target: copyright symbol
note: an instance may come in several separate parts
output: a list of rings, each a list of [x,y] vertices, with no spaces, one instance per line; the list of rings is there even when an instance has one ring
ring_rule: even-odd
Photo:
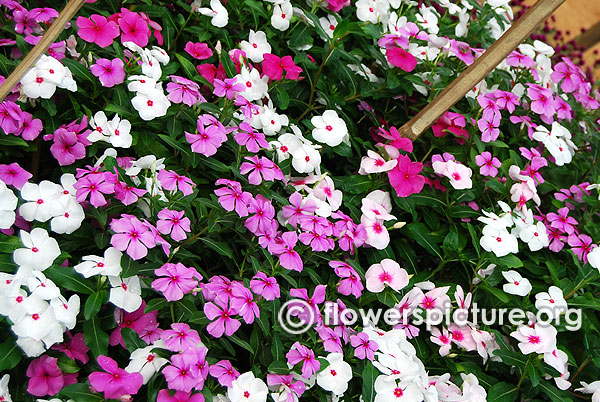
[[[282,328],[289,334],[298,335],[306,332],[312,327],[315,321],[315,312],[312,306],[305,301],[300,299],[293,299],[295,300],[290,300],[283,304],[279,310],[278,315],[278,321]]]

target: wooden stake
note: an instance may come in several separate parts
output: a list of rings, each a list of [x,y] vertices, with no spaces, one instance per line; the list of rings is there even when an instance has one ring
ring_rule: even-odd
[[[399,129],[401,135],[410,139],[415,140],[447,111],[460,100],[495,68],[545,20],[566,0],[539,0],[504,33],[491,47],[463,72],[430,103],[413,118]]]
[[[64,29],[67,22],[69,22],[86,1],[84,0],[69,0],[65,7],[60,13],[48,30],[44,34],[42,38],[38,43],[25,57],[17,66],[14,70],[0,87],[0,103],[5,98],[20,81],[22,77],[37,61],[40,56],[45,53],[50,46]]]

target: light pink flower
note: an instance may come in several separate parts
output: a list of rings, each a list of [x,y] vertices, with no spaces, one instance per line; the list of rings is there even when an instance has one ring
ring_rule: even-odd
[[[156,226],[159,232],[164,235],[169,234],[173,240],[179,241],[184,240],[187,238],[186,232],[190,232],[190,227],[191,223],[188,217],[184,217],[184,211],[179,211],[164,209],[159,212],[157,216],[159,219],[157,222]]]
[[[405,269],[401,268],[397,262],[387,258],[382,260],[379,264],[372,264],[365,274],[366,283],[366,287],[370,292],[377,293],[383,291],[386,285],[397,291],[405,287],[409,282],[408,274]]]
[[[147,255],[147,249],[155,247],[155,240],[149,228],[136,217],[128,214],[122,214],[120,219],[112,219],[110,227],[115,233],[111,239],[111,244],[116,248],[121,251],[127,250],[127,254],[134,260],[139,260]]]
[[[154,280],[152,283],[152,288],[163,293],[165,297],[168,301],[174,301],[182,299],[185,294],[189,293],[198,286],[198,282],[203,278],[193,267],[186,268],[182,263],[172,264],[174,263],[167,263],[160,268],[154,271],[155,275],[160,278]]]

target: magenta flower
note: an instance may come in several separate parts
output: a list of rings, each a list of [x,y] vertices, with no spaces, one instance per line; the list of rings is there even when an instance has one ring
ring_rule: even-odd
[[[519,99],[516,95],[511,92],[506,91],[496,90],[493,94],[495,101],[500,109],[505,109],[511,113],[513,113],[516,107],[520,103]]]
[[[469,138],[469,132],[465,129],[466,123],[464,116],[458,113],[450,112],[445,112],[440,118],[432,127],[433,134],[437,137],[441,137],[445,136],[447,132],[451,132],[453,134],[457,137],[464,137],[464,139],[459,139],[462,141]],[[412,146],[411,149],[407,152],[412,152]]]
[[[168,93],[168,99],[174,103],[182,103],[191,107],[196,104],[199,100],[205,101],[204,97],[200,93],[198,84],[188,79],[174,75],[170,75],[169,77],[172,81],[167,84],[166,89]]]
[[[323,346],[325,350],[330,353],[343,353],[342,344],[340,338],[333,329],[328,327],[324,325],[320,325],[315,329],[320,338],[323,342]]]
[[[230,360],[222,360],[212,365],[211,364],[209,371],[211,376],[217,379],[222,386],[231,387],[233,381],[237,379],[240,374],[231,364]]]
[[[313,215],[317,207],[315,200],[309,199],[303,200],[302,195],[298,192],[294,192],[289,198],[290,205],[282,206],[282,216],[287,219],[287,223],[293,226],[297,226],[299,219],[305,215]]]
[[[234,138],[239,145],[246,147],[248,151],[254,153],[258,152],[262,148],[268,148],[269,145],[265,138],[264,134],[256,131],[247,123],[241,123],[239,127],[239,131],[235,134]]]
[[[220,97],[226,96],[230,101],[236,98],[237,94],[243,92],[245,88],[244,84],[238,83],[237,79],[233,78],[226,78],[222,80],[215,78],[213,83],[214,87],[213,95]]]
[[[330,261],[329,265],[333,268],[336,275],[341,278],[341,280],[338,286],[338,292],[343,295],[347,296],[351,294],[358,298],[361,296],[364,289],[361,279],[357,272],[349,264],[339,261]]]
[[[156,310],[147,313],[143,313],[147,305],[143,300],[141,305],[136,311],[129,313],[119,308],[115,309],[115,319],[117,326],[110,335],[109,342],[110,346],[120,345],[125,349],[125,345],[121,333],[122,328],[131,328],[136,331],[141,338],[148,343],[152,342],[157,339],[151,339],[151,333],[154,333],[158,326],[157,319],[158,311]]]
[[[142,385],[143,381],[143,376],[139,373],[130,373],[118,367],[117,363],[112,359],[106,356],[100,355],[97,359],[98,364],[107,372],[94,372],[90,374],[88,378],[91,386],[98,392],[104,392],[105,399],[119,399],[123,395],[132,395],[136,394]]]
[[[354,355],[356,358],[363,360],[366,358],[371,361],[374,359],[374,352],[378,350],[378,346],[376,342],[369,339],[369,336],[363,332],[358,333],[358,334],[350,336],[350,341],[351,345],[355,348]]]
[[[18,163],[14,162],[8,165],[4,164],[0,164],[0,179],[7,185],[11,185],[20,190],[24,185],[33,175],[21,167]]]
[[[32,395],[39,396],[43,396],[48,395],[52,396],[58,393],[65,385],[65,380],[62,372],[57,365],[57,358],[44,355],[30,362],[26,374],[29,378],[27,392]]]
[[[313,323],[321,318],[321,314],[317,306],[324,302],[326,294],[326,285],[317,285],[314,290],[312,297],[308,297],[308,292],[306,288],[291,289],[289,290],[290,297],[302,300],[304,303],[298,305],[302,308],[296,309],[296,314],[304,323],[312,322]],[[310,309],[313,311],[306,311],[306,309]]]
[[[140,197],[147,193],[147,190],[141,189],[136,188],[131,186],[124,182],[119,181],[115,184],[114,189],[115,193],[114,197],[119,200],[125,205],[130,205],[138,201],[139,197]]]
[[[198,332],[190,328],[189,325],[182,323],[173,323],[170,329],[162,331],[161,337],[165,342],[165,346],[168,350],[176,352],[185,352],[192,349],[196,349],[201,342]]]
[[[157,178],[160,182],[163,189],[171,191],[175,191],[178,190],[182,192],[184,196],[192,194],[195,183],[189,178],[185,176],[180,175],[174,171],[170,170],[163,169],[158,172]]]
[[[571,61],[564,57],[562,58],[563,62],[556,63],[553,67],[553,72],[551,75],[551,79],[557,84],[562,81],[561,85],[561,89],[566,93],[576,92],[583,83],[585,79],[580,74],[576,67]]]
[[[499,173],[497,168],[501,167],[501,162],[497,157],[493,157],[491,153],[487,151],[483,151],[480,155],[477,155],[475,159],[477,166],[480,166],[480,174],[487,176],[495,177]]]
[[[335,244],[334,240],[329,238],[324,234],[314,230],[312,231],[302,232],[299,237],[299,239],[302,243],[306,245],[310,245],[313,251],[326,251],[330,250],[334,248]]]
[[[130,41],[143,48],[147,45],[150,37],[150,30],[146,21],[138,14],[122,8],[121,18],[118,19],[118,23],[121,30],[121,41],[126,42]]]
[[[155,239],[152,233],[148,227],[136,217],[128,214],[122,214],[120,219],[112,219],[110,227],[115,233],[111,239],[111,244],[120,251],[126,251],[129,256],[135,260],[139,260],[147,255],[147,249],[155,246]]]
[[[471,46],[467,43],[451,39],[449,44],[451,45],[450,50],[458,59],[462,61],[467,65],[471,65],[474,61],[475,55]]]
[[[184,49],[189,55],[196,59],[201,60],[210,58],[213,54],[213,52],[206,43],[198,42],[196,43],[189,41],[185,45]]]
[[[162,372],[168,384],[169,389],[186,392],[189,392],[193,389],[197,382],[198,371],[195,365],[196,361],[196,356],[192,353],[184,353],[182,354],[176,354],[171,357],[171,365],[165,367]]]
[[[522,54],[516,51],[514,51],[507,57],[506,61],[507,65],[515,67],[520,67],[531,68],[536,65],[535,61],[530,57]]]
[[[103,48],[111,45],[115,38],[119,36],[119,28],[116,23],[112,21],[108,21],[106,17],[96,14],[92,14],[89,19],[81,16],[76,19],[76,24],[79,29],[78,34],[80,38],[87,42],[94,43]]]
[[[298,234],[294,231],[290,231],[282,234],[281,237],[282,243],[273,245],[272,252],[279,255],[280,265],[284,268],[302,273],[303,267],[303,262],[299,254],[293,249],[298,241]]]
[[[190,232],[190,219],[184,216],[184,211],[179,211],[164,209],[159,212],[157,216],[159,219],[157,222],[156,226],[159,232],[164,235],[169,234],[173,240],[178,241],[185,240],[187,237],[186,232]]]
[[[252,195],[248,192],[242,191],[240,183],[226,179],[218,179],[216,182],[217,185],[225,185],[225,187],[218,188],[213,192],[219,197],[218,202],[226,211],[231,211],[235,210],[240,217],[244,217],[248,215],[248,206],[252,199]]]
[[[22,112],[21,117],[21,125],[20,132],[15,135],[21,135],[22,138],[29,141],[36,139],[39,135],[43,128],[43,125],[40,119],[33,119],[33,117],[30,113]]]
[[[168,301],[174,301],[182,299],[184,295],[190,292],[197,287],[198,281],[202,280],[202,276],[192,267],[187,268],[181,263],[174,264],[172,263],[167,263],[153,272],[158,278],[152,282],[152,288],[163,293],[165,297]],[[164,276],[164,278],[159,277]]]
[[[295,64],[291,56],[285,56],[281,58],[273,54],[267,53],[263,55],[264,59],[262,63],[263,73],[273,80],[280,81],[282,78],[284,70],[286,73],[285,79],[295,80],[298,79],[302,69]]]
[[[251,279],[250,283],[250,287],[252,292],[265,298],[265,300],[271,301],[276,299],[280,297],[280,289],[275,278],[273,277],[268,277],[262,271],[258,271],[255,276]]]
[[[593,243],[592,239],[590,236],[583,234],[571,233],[568,237],[568,243],[571,249],[578,259],[584,263],[588,262],[587,256],[592,249]]]
[[[15,134],[20,131],[22,118],[23,113],[18,105],[14,102],[5,100],[6,101],[0,102],[0,128],[7,134]]]
[[[419,162],[412,162],[407,155],[399,155],[397,165],[392,170],[388,172],[388,178],[391,185],[396,191],[398,197],[407,197],[412,194],[419,193],[423,188],[425,181],[425,177],[418,174],[423,170],[423,164]]]
[[[250,201],[248,211],[254,215],[250,217],[246,220],[245,225],[252,233],[259,234],[268,231],[275,215],[275,210],[270,200],[266,199],[262,194],[258,194],[256,198]]]
[[[550,226],[570,235],[575,232],[575,226],[579,223],[572,217],[568,216],[569,211],[568,207],[564,207],[557,210],[558,214],[552,213],[547,214],[547,218],[550,223]]]
[[[206,328],[207,332],[215,338],[220,338],[225,332],[225,335],[230,336],[237,331],[241,325],[240,321],[230,317],[236,313],[227,302],[217,298],[214,301],[215,303],[210,302],[205,304],[203,310],[209,320],[213,321]]]
[[[227,129],[211,115],[203,115],[198,117],[197,126],[198,134],[194,134],[185,132],[186,141],[191,144],[191,148],[193,152],[200,153],[208,157],[214,155],[219,147],[227,140],[227,132],[232,130]]]
[[[61,166],[73,164],[76,160],[85,158],[85,147],[76,134],[63,128],[58,128],[54,134],[54,144],[49,148],[52,154]]]
[[[562,234],[564,233],[558,229],[554,228],[547,228],[548,236],[550,241],[549,248],[552,251],[556,253],[560,252],[564,247],[566,241],[567,241],[568,237]]]
[[[549,117],[553,116],[555,112],[554,99],[552,91],[539,85],[535,84],[527,84],[528,88],[527,91],[527,95],[530,97],[532,101],[530,106],[532,111],[540,115],[544,115]]]
[[[239,282],[233,282],[232,296],[230,302],[231,308],[241,316],[247,324],[253,324],[255,317],[260,317],[260,312],[251,292]]]
[[[547,162],[546,158],[539,156],[532,156],[531,161],[521,173],[530,177],[537,181],[540,184],[545,182],[545,181],[539,171],[542,167],[548,166],[548,162]]]
[[[417,59],[411,54],[403,49],[399,47],[391,47],[386,49],[386,55],[388,62],[394,66],[399,68],[407,72],[413,71],[417,64]]]
[[[76,200],[80,203],[85,201],[89,194],[90,198],[90,203],[95,207],[100,207],[106,205],[107,202],[103,194],[110,194],[114,193],[114,185],[106,180],[106,175],[101,173],[97,174],[89,174],[77,180],[73,187],[76,189]]]
[[[295,341],[290,350],[286,355],[286,357],[288,364],[295,365],[301,362],[303,363],[302,368],[302,377],[307,379],[320,370],[320,362],[316,359],[313,351]]]
[[[240,167],[240,173],[245,175],[245,174],[249,173],[248,180],[250,184],[259,185],[263,179],[267,181],[284,180],[283,174],[277,165],[267,158],[263,157],[254,156],[252,157],[245,157],[246,160],[251,161],[242,163]]]
[[[111,60],[102,58],[96,60],[96,63],[91,66],[90,70],[93,75],[99,78],[100,83],[105,87],[112,87],[122,83],[125,79],[124,63],[121,59],[115,58]]]
[[[482,133],[481,138],[482,142],[486,142],[495,141],[498,137],[500,133],[499,127],[501,118],[501,113],[495,113],[487,119],[483,117],[477,121],[478,127]]]
[[[58,344],[54,345],[51,349],[60,351],[66,354],[70,358],[74,360],[78,360],[85,364],[89,361],[89,357],[87,354],[90,350],[85,343],[84,337],[83,333],[78,333],[73,336],[68,333],[67,334],[71,340]]]
[[[204,396],[200,393],[193,394],[193,395],[189,392],[177,391],[171,396],[168,389],[163,389],[159,391],[157,397],[156,402],[205,402]]]

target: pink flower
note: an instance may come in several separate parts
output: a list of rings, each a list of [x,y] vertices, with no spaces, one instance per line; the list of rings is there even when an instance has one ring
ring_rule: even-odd
[[[256,131],[247,123],[241,123],[239,127],[239,131],[235,134],[234,138],[239,145],[246,147],[248,151],[254,153],[258,152],[262,148],[269,148],[269,143],[265,139],[265,134]]]
[[[238,315],[242,317],[246,323],[251,324],[253,323],[255,318],[260,316],[260,312],[256,302],[253,299],[253,294],[240,282],[233,282],[232,297],[230,301],[232,311],[236,311]]]
[[[192,396],[191,392],[176,391],[171,397],[168,389],[163,389],[159,391],[156,402],[204,402],[205,400],[204,396],[200,393],[193,394]]]
[[[119,28],[116,23],[112,21],[108,21],[106,17],[96,14],[92,14],[89,19],[81,16],[77,18],[76,24],[79,29],[78,34],[84,41],[94,43],[103,48],[110,46],[115,38],[119,36]]]
[[[464,116],[458,113],[450,112],[445,112],[442,116],[432,127],[433,132],[435,137],[442,137],[446,135],[446,131],[450,132],[457,137],[464,137],[463,141],[469,138],[469,133],[465,128],[466,124]]]
[[[154,272],[157,277],[164,276],[164,278],[158,278],[152,282],[152,288],[163,293],[165,297],[168,301],[174,301],[182,299],[184,295],[190,292],[197,287],[198,281],[202,279],[202,276],[193,267],[187,268],[181,263],[174,264],[172,263],[166,263],[160,268],[154,271]]]
[[[195,183],[189,178],[185,176],[180,175],[174,171],[170,170],[163,169],[159,171],[157,178],[160,182],[163,189],[171,191],[175,191],[178,190],[182,192],[184,196],[192,194]]]
[[[294,231],[290,231],[282,234],[281,236],[282,244],[275,244],[272,249],[273,253],[279,255],[280,265],[284,268],[302,273],[303,267],[303,262],[299,254],[293,249],[298,241],[298,234]]]
[[[110,227],[115,233],[111,239],[111,244],[120,251],[126,251],[129,256],[135,260],[139,260],[147,255],[147,249],[155,246],[155,240],[149,228],[136,217],[128,214],[122,214],[120,219],[112,219]]]
[[[182,323],[172,323],[171,329],[162,331],[161,337],[165,342],[165,346],[168,350],[176,352],[185,352],[189,350],[196,349],[201,342],[198,332],[190,328],[189,325]]]
[[[364,289],[361,279],[357,272],[349,265],[340,261],[330,261],[329,264],[334,270],[335,274],[342,279],[338,286],[338,292],[343,295],[347,296],[351,294],[358,298],[361,296]]]
[[[417,64],[417,59],[411,54],[403,49],[399,47],[391,47],[386,50],[386,55],[388,62],[394,66],[399,68],[407,72],[413,71]]]
[[[22,138],[29,141],[36,139],[39,135],[43,128],[43,125],[40,119],[33,119],[33,117],[30,113],[22,112],[21,115],[21,125],[20,132],[15,135],[21,135]]]
[[[452,343],[452,335],[447,329],[442,327],[443,333],[436,327],[431,328],[431,334],[430,340],[435,344],[440,346],[439,352],[440,356],[446,356],[449,354]]]
[[[114,187],[115,195],[114,197],[119,200],[125,205],[130,205],[136,202],[142,196],[147,193],[147,190],[137,188],[130,186],[124,182],[118,181]]]
[[[462,61],[467,65],[471,65],[474,61],[475,57],[473,50],[468,43],[463,42],[452,39],[451,38],[450,43],[450,50],[456,57]]]
[[[501,167],[501,163],[499,159],[495,157],[493,157],[491,153],[487,151],[483,151],[480,155],[477,155],[475,159],[477,166],[480,166],[480,174],[487,176],[495,177],[499,173],[497,168]]]
[[[139,15],[137,13],[122,9],[121,17],[118,19],[118,23],[121,30],[121,41],[126,42],[130,41],[143,48],[147,45],[150,37],[150,30],[146,21]]]
[[[22,118],[23,113],[20,108],[17,104],[11,101],[4,101],[0,103],[0,128],[7,134],[16,134],[20,131]]]
[[[190,219],[184,216],[184,212],[166,209],[164,209],[159,212],[157,216],[159,219],[157,222],[156,226],[159,232],[164,235],[169,234],[173,240],[179,241],[184,240],[187,238],[186,232],[190,232]]]
[[[214,155],[219,147],[227,140],[227,132],[232,130],[227,129],[211,115],[203,115],[198,117],[197,126],[198,134],[194,134],[185,132],[186,141],[191,144],[191,148],[193,152],[200,153],[208,157]]]
[[[215,78],[213,83],[214,87],[213,95],[220,97],[226,96],[230,100],[235,99],[238,93],[244,92],[245,87],[242,83],[238,83],[237,79],[233,78],[226,78],[222,80]]]
[[[274,374],[267,374],[267,384],[271,387],[280,385],[279,389],[283,388],[283,392],[287,392],[288,397],[287,400],[290,401],[295,401],[302,396],[306,389],[305,383],[300,380],[294,381],[294,377],[293,374],[286,375]]]
[[[536,84],[528,84],[527,94],[532,100],[530,107],[533,112],[550,117],[554,115],[555,111],[553,92],[548,89]]]
[[[198,84],[188,79],[174,75],[170,75],[169,77],[172,81],[167,84],[166,89],[168,93],[168,99],[174,103],[182,103],[191,107],[196,104],[199,100],[205,101],[204,97],[200,93]]]
[[[123,395],[131,395],[136,394],[141,387],[144,379],[140,373],[130,373],[118,367],[117,363],[112,359],[106,356],[100,355],[97,359],[98,364],[107,372],[94,372],[89,375],[89,381],[91,386],[98,392],[104,392],[105,399],[118,399]]]
[[[115,58],[111,60],[102,58],[96,60],[96,63],[91,66],[90,70],[93,75],[99,78],[100,83],[105,87],[112,87],[122,83],[125,79],[124,63],[121,59]]]
[[[198,42],[196,43],[189,41],[185,45],[184,49],[189,55],[196,59],[201,60],[210,58],[213,54],[213,52],[206,43]]]
[[[169,389],[171,389],[185,392],[189,392],[193,389],[197,382],[198,371],[195,365],[196,361],[196,357],[194,353],[175,354],[171,358],[171,364],[163,369],[162,372],[168,383]]]
[[[72,336],[67,332],[68,335],[71,339],[60,344],[55,345],[50,349],[58,350],[66,354],[70,358],[74,360],[78,360],[85,364],[89,361],[89,357],[87,354],[90,350],[85,343],[84,337],[83,333],[78,333]]]
[[[263,272],[259,271],[250,281],[250,287],[252,292],[265,298],[265,300],[271,301],[276,299],[280,297],[280,289],[275,278],[273,277],[267,277]]]
[[[129,313],[119,308],[115,309],[114,316],[118,327],[110,334],[109,343],[112,347],[118,344],[125,348],[125,345],[121,333],[122,328],[131,328],[136,331],[141,338],[147,343],[151,343],[156,340],[155,336],[157,332],[158,325],[157,320],[158,311],[156,310],[147,313],[143,313],[147,305],[143,300],[141,305],[136,311]]]
[[[235,312],[227,302],[220,299],[215,299],[214,303],[210,302],[205,304],[203,310],[209,320],[213,321],[206,328],[207,332],[215,338],[220,338],[223,334],[230,336],[238,330],[241,325],[240,321],[231,317]]]
[[[211,364],[209,371],[211,376],[215,377],[222,386],[231,387],[233,381],[237,379],[240,374],[231,364],[230,360],[222,360],[212,365]]]
[[[547,214],[547,218],[550,223],[550,226],[568,234],[572,234],[575,230],[575,228],[578,223],[573,217],[568,217],[569,211],[568,207],[564,207],[557,210],[558,214],[552,213]]]
[[[592,250],[593,244],[592,239],[589,235],[572,233],[568,237],[568,243],[571,249],[578,259],[584,263],[588,262],[587,256]]]
[[[267,181],[284,180],[283,174],[277,165],[267,158],[263,157],[254,156],[252,157],[245,157],[246,160],[251,161],[242,163],[240,167],[240,173],[245,175],[245,174],[249,173],[248,180],[250,184],[259,185],[263,179]]]
[[[301,362],[303,363],[302,368],[302,377],[308,379],[314,374],[318,372],[320,368],[320,362],[316,359],[313,351],[295,341],[290,350],[286,355],[287,360],[288,364],[295,365]]]
[[[350,336],[350,341],[351,345],[355,348],[354,355],[356,358],[363,360],[366,358],[371,361],[374,359],[374,352],[378,350],[378,346],[376,342],[369,339],[369,337],[365,332],[361,332],[356,335]]]
[[[565,93],[569,93],[574,92],[582,85],[584,81],[584,77],[581,76],[577,70],[576,66],[568,59],[563,57],[563,62],[558,63],[553,66],[553,72],[551,75],[551,80],[558,84],[562,79],[561,88]]]
[[[106,174],[99,173],[97,174],[89,174],[77,180],[73,187],[76,189],[76,201],[80,203],[86,200],[89,194],[90,198],[90,203],[95,207],[100,207],[106,205],[107,202],[103,194],[110,194],[114,193],[114,185],[106,180]]]
[[[18,163],[14,162],[8,165],[4,164],[0,164],[0,179],[7,185],[11,185],[20,190],[24,185],[33,175],[21,167]]]
[[[281,58],[273,54],[267,53],[263,55],[264,59],[262,63],[263,73],[275,81],[281,81],[284,70],[286,73],[285,79],[297,80],[302,70],[300,67],[296,66],[291,56],[285,56]]]
[[[419,193],[423,188],[425,181],[425,177],[418,174],[423,170],[423,164],[419,162],[412,162],[407,155],[399,155],[396,167],[387,173],[390,183],[397,193],[398,197],[407,197],[412,194]]]
[[[275,215],[275,211],[271,201],[265,198],[262,194],[258,194],[256,198],[250,201],[248,211],[254,215],[250,217],[246,220],[245,225],[252,233],[257,234],[266,232],[271,227],[271,223]]]
[[[500,133],[499,129],[501,117],[501,113],[494,113],[487,119],[483,117],[477,121],[478,127],[482,133],[481,138],[482,142],[486,142],[495,141],[498,137]]]
[[[387,258],[382,260],[379,264],[372,264],[365,274],[366,284],[367,290],[374,293],[378,293],[384,290],[386,284],[387,285],[394,290],[398,291],[406,286],[409,281],[408,274],[405,269],[401,268],[398,263],[390,259]]]
[[[547,162],[546,158],[539,156],[532,156],[531,161],[521,173],[530,177],[537,181],[540,184],[545,182],[545,181],[539,171],[542,167],[548,166],[548,162]]]
[[[76,134],[63,128],[58,128],[54,134],[54,143],[50,148],[51,153],[59,163],[62,166],[73,164],[77,160],[85,157],[85,147]]]
[[[36,396],[55,395],[65,386],[65,379],[61,370],[57,365],[57,358],[44,355],[32,361],[29,365],[26,374],[29,379],[27,388],[27,392]]]
[[[252,199],[252,195],[250,193],[242,191],[240,183],[238,182],[225,179],[218,179],[216,182],[217,185],[225,185],[225,187],[218,188],[213,192],[219,197],[218,202],[226,211],[231,211],[235,210],[240,217],[244,217],[248,215],[248,205]]]

